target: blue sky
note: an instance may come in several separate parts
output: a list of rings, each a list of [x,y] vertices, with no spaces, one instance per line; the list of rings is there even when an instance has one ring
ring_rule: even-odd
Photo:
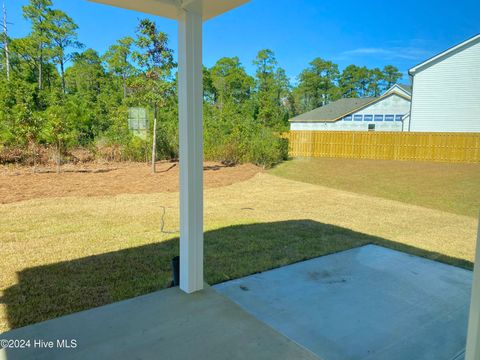
[[[259,49],[269,48],[274,51],[279,62],[293,81],[312,59],[320,57],[334,61],[342,68],[350,64],[372,67],[382,67],[387,64],[397,66],[402,72],[433,55],[480,32],[480,0],[437,1],[403,0],[394,2],[375,0],[370,1],[296,0],[253,0],[244,6],[205,23],[204,38],[204,64],[211,67],[222,56],[238,56],[249,73],[254,73],[252,62]],[[80,27],[79,38],[85,45],[102,53],[119,38],[133,34],[138,20],[147,15],[93,3],[83,0],[54,0],[55,7],[67,12]],[[10,35],[14,37],[27,35],[29,24],[22,18],[21,9],[29,0],[5,0],[9,11]],[[169,35],[171,48],[176,49],[177,31],[176,21],[154,18],[160,29]]]

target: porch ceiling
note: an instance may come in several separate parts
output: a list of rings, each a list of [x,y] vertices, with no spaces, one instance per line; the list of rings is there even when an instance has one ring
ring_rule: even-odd
[[[201,10],[204,21],[219,15],[244,4],[251,0],[88,0],[90,1],[132,10],[151,14],[172,19],[178,19],[180,9],[191,10]]]

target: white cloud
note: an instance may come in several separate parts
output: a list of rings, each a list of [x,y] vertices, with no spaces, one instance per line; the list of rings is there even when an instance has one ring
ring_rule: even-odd
[[[414,60],[422,60],[429,57],[431,54],[431,52],[422,48],[412,47],[388,47],[384,48],[370,47],[366,47],[362,48],[359,48],[346,51],[341,54],[342,57],[366,56],[371,57],[380,57],[387,60],[397,59]]]

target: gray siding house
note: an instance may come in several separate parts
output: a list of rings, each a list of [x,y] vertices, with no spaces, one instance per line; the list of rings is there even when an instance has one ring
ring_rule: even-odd
[[[427,60],[416,66],[409,71],[413,84],[412,102],[409,131],[417,132],[480,132],[480,34],[479,34]]]
[[[358,98],[343,98],[331,103],[295,117],[289,120],[290,124],[290,130],[335,131],[407,131],[409,125],[404,123],[404,116],[410,112],[410,87],[402,85],[394,85],[380,97]]]

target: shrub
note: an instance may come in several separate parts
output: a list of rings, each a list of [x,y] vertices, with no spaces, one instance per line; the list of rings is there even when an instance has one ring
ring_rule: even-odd
[[[281,139],[272,129],[263,125],[252,119],[244,119],[237,115],[233,115],[229,120],[225,121],[207,115],[205,123],[204,135],[205,143],[204,147],[205,159],[219,161],[228,165],[250,162],[265,168],[269,168],[287,158],[288,152],[288,144],[285,139]]]
[[[27,159],[27,155],[26,152],[19,148],[13,148],[7,147],[0,145],[0,164],[2,164],[23,163]]]
[[[288,155],[288,143],[286,139],[279,138],[270,128],[261,128],[251,140],[249,155],[247,161],[255,164],[264,168],[269,168],[282,161],[287,159]]]
[[[121,148],[122,156],[122,160],[137,161],[147,161],[150,156],[151,146],[150,142],[139,137],[133,136],[130,141]]]

